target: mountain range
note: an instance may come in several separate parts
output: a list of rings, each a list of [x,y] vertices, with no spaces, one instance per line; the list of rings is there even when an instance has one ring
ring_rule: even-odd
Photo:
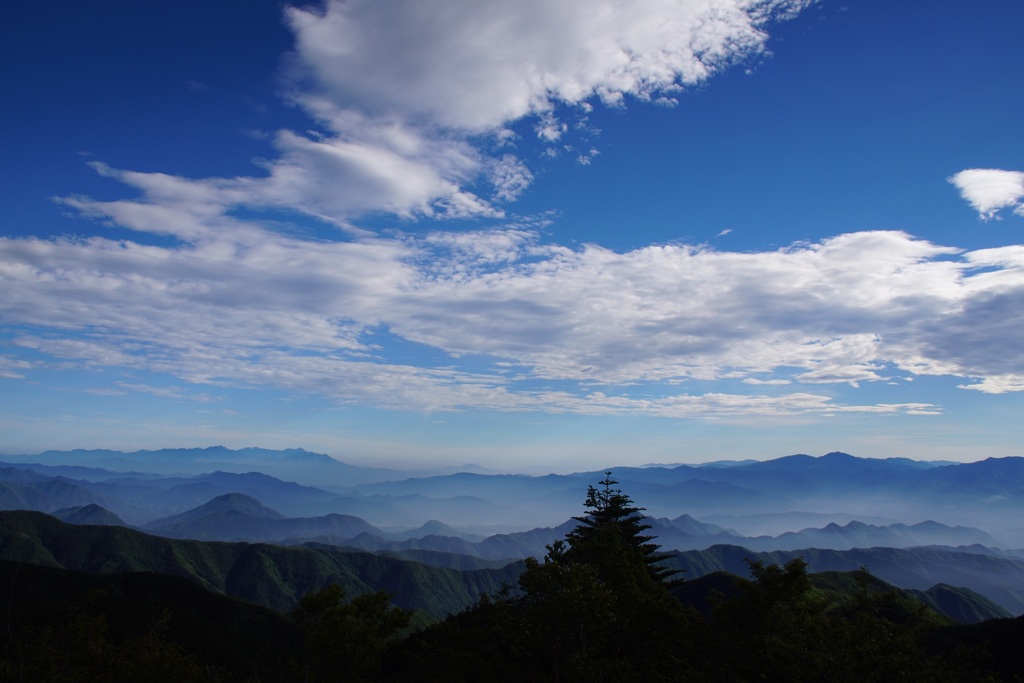
[[[484,535],[557,525],[577,513],[587,486],[600,479],[606,469],[562,475],[529,476],[462,472],[419,476],[415,473],[350,466],[327,456],[297,449],[282,451],[213,448],[124,453],[108,451],[47,452],[31,456],[0,456],[0,507],[52,510],[95,502],[133,525],[142,525],[195,507],[226,493],[245,493],[288,517],[312,517],[335,513],[360,517],[375,526],[393,529],[415,528],[431,518],[472,534]],[[733,529],[743,536],[770,535],[856,521],[877,525],[929,522],[984,529],[1003,547],[1024,547],[1024,462],[1024,458],[995,458],[963,464],[928,463],[899,458],[879,460],[832,453],[819,457],[796,455],[766,461],[710,466],[685,465],[610,469],[622,488],[643,505],[651,517],[673,519],[686,514]],[[104,469],[103,464],[121,464],[124,471]]]
[[[816,571],[851,570],[866,566],[888,582],[909,590],[928,590],[938,582],[977,592],[1015,614],[1024,613],[1024,551],[1024,525],[1017,521],[1024,510],[1024,458],[999,458],[964,464],[920,462],[902,458],[879,460],[834,453],[819,457],[796,455],[773,460],[625,468],[546,476],[427,471],[413,472],[358,467],[300,449],[281,451],[213,447],[129,453],[110,451],[74,451],[0,457],[0,509],[41,511],[84,529],[124,527],[119,533],[145,532],[151,538],[248,543],[255,565],[240,564],[229,573],[252,580],[259,566],[277,566],[271,558],[287,551],[315,551],[333,557],[346,553],[422,568],[415,571],[504,572],[506,580],[523,558],[544,556],[548,546],[574,528],[586,490],[610,470],[621,488],[646,509],[649,532],[690,579],[721,570],[742,574],[746,557],[779,564],[799,555]],[[334,572],[365,591],[376,585],[353,571]],[[461,603],[474,591],[462,588],[459,600],[439,600],[443,605]],[[277,604],[286,604],[296,596],[278,588]],[[429,598],[416,598],[411,604],[438,610]],[[223,576],[219,583],[207,578],[208,586],[227,591]]]

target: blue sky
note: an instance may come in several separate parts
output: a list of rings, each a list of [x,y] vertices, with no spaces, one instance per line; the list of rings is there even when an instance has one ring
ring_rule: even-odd
[[[769,457],[840,450],[863,456],[958,460],[1024,454],[1024,264],[1023,5],[1015,0],[945,1],[662,0],[643,4],[588,0],[354,0],[299,6],[268,2],[85,3],[20,3],[0,29],[4,87],[0,157],[5,176],[0,233],[0,453],[28,453],[53,448],[304,447],[357,463],[399,466],[474,463],[504,469],[572,470],[610,465]]]

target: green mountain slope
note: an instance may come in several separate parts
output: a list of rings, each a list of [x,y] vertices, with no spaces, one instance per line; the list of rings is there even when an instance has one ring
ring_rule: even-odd
[[[39,512],[0,512],[0,559],[100,574],[153,572],[186,578],[207,589],[283,611],[291,610],[303,595],[337,583],[351,596],[381,590],[394,594],[394,604],[407,609],[418,609],[440,618],[473,605],[482,593],[496,594],[504,585],[514,586],[523,567],[521,562],[497,568],[459,569],[473,564],[452,561],[447,569],[435,558],[427,564],[387,555],[336,549],[166,539],[119,527],[72,526]],[[904,565],[919,574],[915,580],[923,585],[914,595],[939,611],[963,622],[1007,616],[986,592],[968,584],[967,589],[927,585],[927,576],[955,573],[964,578],[970,566],[957,567],[955,562],[995,561],[1001,573],[987,576],[988,581],[1006,580],[1016,565],[1012,561],[958,553],[939,553],[931,548],[902,551],[875,549],[854,554],[808,550],[801,553],[813,571],[851,571],[862,566],[890,568],[905,552]],[[733,546],[717,546],[705,552],[672,553],[665,565],[685,569],[690,580],[719,570],[742,576],[747,574],[746,558],[759,559],[768,564],[782,564],[799,555],[795,553],[755,553]],[[900,585],[877,570],[878,579]],[[991,583],[981,587],[993,591]]]
[[[120,527],[69,525],[42,513],[22,511],[0,512],[0,559],[61,568],[93,574],[115,574],[131,572],[153,572],[186,578],[209,590],[236,597],[282,611],[292,610],[301,596],[337,583],[351,596],[382,590],[394,594],[394,604],[407,609],[423,610],[439,618],[473,604],[483,592],[497,593],[504,584],[514,585],[522,566],[464,571],[432,567],[405,560],[366,553],[242,543],[208,542],[167,539]]]
[[[125,522],[115,514],[96,504],[90,504],[84,506],[67,508],[55,511],[52,515],[65,522],[78,525],[86,525],[127,526]]]
[[[961,623],[972,624],[994,619],[1010,618],[1012,614],[984,596],[967,588],[950,586],[946,584],[938,584],[924,591],[914,590],[907,591],[927,604],[937,611],[948,616]]]
[[[724,571],[744,576],[747,572],[747,559],[759,560],[768,565],[783,564],[799,556],[806,561],[811,572],[840,571],[845,572],[867,567],[874,576],[903,589],[927,590],[939,583],[965,587],[982,595],[1014,615],[1024,614],[1024,561],[1012,558],[958,551],[954,549],[929,547],[901,549],[889,548],[860,548],[849,550],[825,550],[812,548],[793,551],[756,552],[734,545],[717,545],[702,551],[670,552],[664,566],[685,571],[686,578],[694,578],[717,571]]]

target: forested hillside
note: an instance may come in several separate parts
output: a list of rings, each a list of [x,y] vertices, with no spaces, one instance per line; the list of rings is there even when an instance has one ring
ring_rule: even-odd
[[[285,612],[294,608],[302,596],[337,584],[351,596],[383,590],[393,595],[394,604],[410,610],[422,610],[440,619],[473,603],[484,593],[497,593],[503,585],[514,584],[522,567],[513,563],[502,568],[458,571],[365,552],[312,548],[292,548],[265,544],[206,542],[162,538],[126,528],[106,526],[72,526],[39,512],[0,512],[0,559],[97,574],[151,572],[186,578],[203,588]]]
[[[837,681],[894,680],[933,681],[1011,681],[1024,671],[1017,645],[1024,632],[1024,620],[1001,618],[999,608],[971,591],[941,584],[926,591],[901,591],[863,569],[809,574],[807,562],[796,556],[779,565],[750,558],[740,576],[718,570],[688,581],[652,540],[639,507],[608,477],[590,488],[577,526],[550,547],[546,557],[497,570],[456,572],[369,554],[250,544],[171,540],[117,527],[68,525],[40,513],[1,513],[0,578],[8,588],[0,597],[9,627],[0,638],[2,680],[221,681]]]

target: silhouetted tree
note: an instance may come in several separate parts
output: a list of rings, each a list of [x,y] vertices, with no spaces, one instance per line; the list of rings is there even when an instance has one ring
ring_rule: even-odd
[[[542,562],[529,558],[519,581],[520,594],[482,600],[476,607],[404,643],[396,660],[392,681],[415,675],[419,680],[470,681],[650,681],[686,679],[690,617],[668,590],[665,578],[673,573],[655,566],[660,559],[638,508],[607,473],[599,487],[588,486],[585,516],[576,518],[581,524],[564,539],[552,544]]]
[[[553,546],[548,550],[555,553],[553,559],[560,562],[568,561],[593,566],[602,579],[620,586],[638,579],[635,572],[642,568],[651,581],[662,583],[678,572],[657,565],[665,558],[658,552],[659,546],[651,542],[655,537],[643,534],[652,526],[643,522],[643,507],[637,507],[630,498],[619,489],[610,472],[606,472],[603,480],[599,482],[600,488],[589,485],[585,502],[586,516],[573,517],[580,524],[568,534],[563,545]]]
[[[537,653],[547,665],[547,673],[555,680],[657,680],[670,677],[683,665],[679,657],[688,620],[680,604],[669,594],[667,578],[676,572],[656,566],[662,559],[652,537],[643,533],[651,527],[643,522],[642,509],[618,488],[609,471],[597,487],[589,486],[585,503],[586,515],[574,518],[581,523],[562,540],[550,545],[543,562],[530,559],[519,583],[524,593],[522,604],[534,632],[538,634]]]
[[[303,597],[293,614],[293,618],[305,634],[310,656],[307,678],[316,681],[321,680],[370,681],[380,679],[382,657],[388,648],[409,624],[411,613],[392,606],[388,593],[380,592],[361,595],[346,603],[344,591],[338,585],[331,585],[321,591]]]
[[[752,580],[737,579],[740,593],[718,605],[709,627],[701,632],[704,676],[707,680],[727,682],[751,680],[792,681],[828,681],[836,683],[861,683],[865,681],[992,681],[986,673],[973,671],[948,653],[933,657],[923,645],[929,634],[943,621],[923,604],[890,590],[870,590],[870,576],[862,569],[854,578],[860,590],[851,597],[827,600],[813,589],[803,558],[796,558],[781,566],[748,561]]]

